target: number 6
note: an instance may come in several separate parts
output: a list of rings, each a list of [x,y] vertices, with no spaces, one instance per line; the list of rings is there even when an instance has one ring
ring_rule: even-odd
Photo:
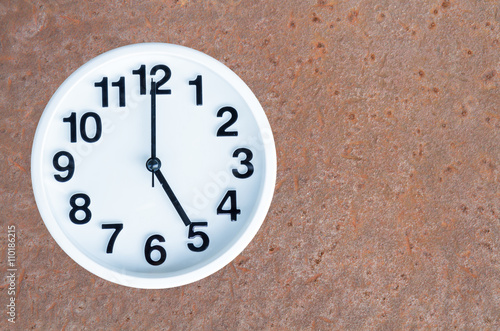
[[[162,246],[157,245],[151,246],[153,240],[157,240],[160,242],[165,242],[165,240],[163,236],[156,234],[158,235],[153,235],[147,239],[145,246],[145,251],[144,249],[146,261],[150,264],[155,266],[160,265],[166,260],[167,254],[165,250]],[[156,250],[160,253],[160,258],[156,261],[151,258],[151,253]]]

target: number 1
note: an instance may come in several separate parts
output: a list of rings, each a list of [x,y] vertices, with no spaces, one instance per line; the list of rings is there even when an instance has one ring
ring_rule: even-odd
[[[194,85],[196,88],[196,104],[197,106],[201,106],[203,104],[202,95],[202,76],[200,75],[198,75],[195,80],[189,81],[189,85]]]

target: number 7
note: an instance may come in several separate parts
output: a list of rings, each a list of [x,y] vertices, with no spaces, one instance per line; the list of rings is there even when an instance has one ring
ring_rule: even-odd
[[[113,229],[115,230],[111,236],[107,246],[106,253],[110,254],[111,253],[113,252],[113,247],[116,239],[119,233],[123,228],[123,224],[119,223],[115,223],[117,224],[102,224],[102,229]]]

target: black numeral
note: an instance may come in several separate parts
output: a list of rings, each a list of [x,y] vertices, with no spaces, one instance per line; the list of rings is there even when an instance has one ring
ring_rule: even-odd
[[[106,253],[109,254],[113,253],[113,250],[114,244],[118,235],[123,228],[123,224],[119,223],[114,223],[116,224],[102,224],[102,229],[113,229],[115,230],[111,236],[107,246]]]
[[[202,93],[202,76],[200,75],[199,74],[196,78],[196,79],[189,81],[189,85],[194,85],[196,88],[196,104],[197,106],[201,106],[203,104]]]
[[[246,158],[240,161],[241,165],[242,165],[246,166],[247,170],[246,172],[242,174],[236,169],[232,169],[232,172],[235,177],[243,179],[249,177],[253,174],[254,170],[254,166],[253,165],[250,161],[252,160],[253,156],[253,154],[249,149],[245,148],[239,148],[234,151],[233,156],[233,157],[237,158],[242,153],[246,154]]]
[[[160,89],[160,87],[170,79],[171,75],[171,71],[168,66],[161,64],[157,65],[156,65],[151,69],[150,73],[152,76],[156,75],[157,71],[162,71],[164,72],[164,76],[156,83],[156,94],[171,94],[171,90],[169,89]]]
[[[132,71],[132,74],[137,75],[139,75],[140,89],[140,93],[141,95],[145,95],[146,93],[146,67],[143,63],[138,69]]]
[[[69,203],[72,208],[69,213],[69,217],[71,221],[75,224],[81,225],[88,223],[91,219],[92,214],[89,208],[91,201],[88,195],[81,193],[77,193],[72,196]],[[83,203],[80,201],[83,200]]]
[[[100,139],[102,132],[102,124],[101,119],[98,114],[97,114],[93,112],[88,112],[83,115],[82,116],[80,122],[80,134],[83,140],[86,142],[92,143],[97,141]],[[89,118],[93,118],[95,122],[96,130],[96,131],[93,137],[89,137],[87,133],[86,125]]]
[[[102,134],[102,122],[100,116],[96,113],[92,112],[88,112],[83,114],[80,120],[80,134],[82,139],[86,142],[91,143],[95,142],[99,140]],[[73,144],[77,142],[77,120],[76,113],[73,111],[69,117],[63,118],[63,122],[70,123],[70,140]],[[95,123],[95,132],[93,135],[89,136],[87,128],[87,122],[89,118],[93,119]]]
[[[103,77],[101,81],[94,84],[95,87],[101,87],[101,101],[102,107],[108,107],[109,101],[108,103],[109,98],[108,93],[108,79],[107,77]]]
[[[125,77],[122,76],[118,81],[112,83],[113,88],[114,87],[118,87],[119,89],[119,107],[125,107]]]
[[[227,106],[220,109],[217,113],[217,117],[222,117],[225,112],[229,112],[230,113],[230,117],[227,122],[222,125],[218,130],[217,132],[217,136],[237,136],[239,132],[235,131],[227,131],[228,128],[235,123],[238,117],[238,114],[236,110],[232,107]]]
[[[188,238],[191,239],[197,236],[201,238],[202,240],[202,244],[198,247],[196,246],[192,243],[188,243],[187,245],[190,250],[195,252],[199,252],[203,251],[207,249],[209,245],[209,238],[207,234],[203,232],[199,231],[194,231],[194,227],[197,226],[201,226],[205,227],[209,224],[206,222],[193,222],[189,225],[189,229]]]
[[[76,113],[74,112],[72,112],[70,116],[65,118],[63,118],[63,122],[68,123],[70,123],[70,142],[75,143],[77,140],[77,128]]]
[[[146,260],[148,263],[155,266],[160,265],[165,262],[167,255],[166,251],[165,250],[162,246],[158,245],[153,245],[152,247],[152,243],[155,239],[156,240],[160,242],[165,242],[165,240],[163,236],[156,234],[158,235],[153,235],[148,238],[146,242],[144,251]],[[160,255],[160,257],[156,260],[154,260],[151,256],[153,251],[158,251]]]
[[[62,175],[56,174],[54,175],[55,179],[60,182],[64,182],[69,181],[72,177],[74,173],[75,167],[74,159],[70,153],[65,151],[60,151],[55,154],[53,160],[53,164],[54,168],[58,171],[63,172],[67,171],[67,173],[65,177],[61,176]],[[65,165],[61,165],[61,157],[67,159],[67,164]]]
[[[101,103],[102,107],[108,107],[109,105],[108,81],[108,77],[103,77],[101,81],[99,82],[95,82],[94,85],[96,87],[100,87],[101,89]],[[119,89],[119,107],[125,107],[125,77],[121,76],[118,81],[112,83],[111,85],[114,87],[118,87]]]
[[[171,89],[160,89],[160,87],[164,85],[171,77],[171,70],[167,65],[159,64],[152,67],[150,71],[150,75],[155,76],[158,71],[163,71],[163,76],[156,84],[156,95],[167,94],[171,94]],[[132,71],[132,74],[139,75],[140,91],[141,96],[146,94],[146,65],[142,64],[139,68]]]
[[[234,190],[229,190],[225,195],[217,208],[217,214],[230,214],[231,220],[232,221],[236,221],[237,219],[237,215],[241,214],[241,210],[237,208],[236,199],[236,191]],[[223,209],[225,204],[226,204],[227,200],[230,200],[230,208],[228,209]]]

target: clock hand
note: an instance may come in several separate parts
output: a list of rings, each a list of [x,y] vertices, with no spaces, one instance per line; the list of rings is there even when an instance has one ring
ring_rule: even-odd
[[[152,161],[153,163],[149,164],[152,166],[156,165],[158,169],[161,165],[160,160],[156,158],[156,84],[152,78],[151,80],[151,157],[148,162]],[[152,173],[152,187],[154,187],[154,168],[149,170],[153,172]],[[149,165],[148,168],[149,169]]]
[[[191,222],[179,202],[177,198],[173,192],[167,181],[160,170],[161,166],[161,162],[159,158],[156,157],[156,84],[152,78],[151,83],[151,157],[147,160],[146,165],[147,169],[152,173],[152,185],[154,188],[154,177],[156,176],[179,215],[182,220],[186,226],[190,226]]]
[[[161,184],[167,195],[171,201],[179,215],[182,220],[186,226],[190,226],[191,222],[179,202],[162,173],[159,169],[160,165],[156,170],[152,171],[153,173]]]

